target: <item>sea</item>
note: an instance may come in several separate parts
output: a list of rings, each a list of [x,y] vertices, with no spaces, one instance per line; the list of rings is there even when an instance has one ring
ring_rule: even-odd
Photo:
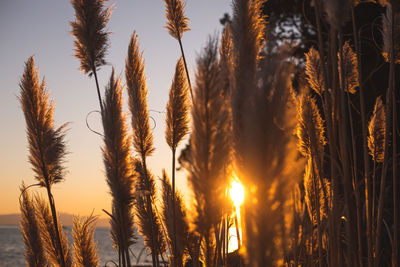
[[[24,245],[22,236],[18,226],[8,226],[0,225],[0,267],[22,267],[26,266],[24,255]],[[113,262],[118,263],[118,255],[116,250],[114,248],[110,236],[109,228],[103,227],[97,227],[94,233],[94,238],[99,252],[100,266],[116,266]],[[131,247],[132,256],[131,259],[132,265],[141,264],[145,265],[151,263],[151,257],[149,251],[144,248],[143,239],[139,234],[138,237],[137,243]],[[68,238],[70,243],[72,248],[72,234],[71,236],[72,228],[70,227],[64,227],[64,231],[68,234]]]

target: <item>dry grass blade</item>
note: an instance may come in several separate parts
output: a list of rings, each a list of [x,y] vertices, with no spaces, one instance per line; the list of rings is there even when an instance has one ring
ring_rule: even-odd
[[[160,220],[157,215],[155,207],[155,183],[154,178],[151,173],[144,169],[142,162],[136,159],[135,163],[135,169],[139,176],[137,180],[135,185],[136,189],[135,196],[135,205],[139,228],[140,233],[144,236],[145,244],[149,250],[151,250],[153,255],[160,253],[166,252],[166,246],[162,231]],[[150,204],[151,212],[148,208],[147,197],[149,196],[151,200],[151,206]],[[156,249],[157,253],[152,250]],[[154,238],[152,237],[154,232]]]
[[[309,52],[305,54],[306,58],[306,64],[305,68],[306,78],[310,86],[321,98],[325,90],[325,81],[323,73],[322,64],[318,51],[317,51],[313,48],[311,48]]]
[[[31,195],[28,193],[27,188],[23,182],[20,189],[22,196],[22,202],[20,202],[21,217],[20,219],[21,231],[23,238],[25,246],[25,257],[27,266],[32,267],[41,267],[47,265],[47,260],[41,238],[41,234],[38,220],[34,204]]]
[[[75,21],[70,22],[72,29],[71,33],[75,38],[74,44],[75,46],[75,57],[80,60],[81,70],[86,74],[92,75],[94,71],[106,63],[105,58],[109,40],[109,32],[106,31],[105,28],[110,18],[112,11],[112,6],[105,8],[104,5],[109,0],[71,0],[71,3],[75,11]]]
[[[99,259],[97,251],[97,247],[95,243],[93,238],[95,229],[95,224],[96,216],[90,216],[86,218],[74,217],[73,222],[73,230],[72,234],[73,238],[74,256],[75,267],[97,267],[99,264]]]
[[[25,64],[25,70],[20,83],[20,94],[19,99],[25,116],[26,124],[26,129],[30,153],[29,160],[35,173],[35,177],[42,187],[50,186],[63,180],[64,170],[63,164],[66,153],[66,148],[64,140],[65,136],[65,131],[66,123],[57,129],[55,129],[53,115],[54,106],[53,101],[49,99],[49,95],[46,89],[44,80],[40,82],[38,71],[35,66],[33,57],[30,57]]]
[[[400,11],[396,12],[394,10],[394,23],[392,17],[392,8],[389,4],[386,9],[386,13],[382,17],[382,27],[383,43],[382,54],[386,62],[390,61],[391,48],[392,44],[392,40],[393,38],[394,50],[394,58],[396,64],[400,64]],[[393,31],[395,36],[392,36],[392,29],[394,27]]]
[[[176,39],[179,40],[181,39],[183,33],[190,30],[188,26],[188,19],[184,14],[185,3],[181,0],[164,0],[166,8],[166,13],[167,23],[166,27],[169,31],[170,35]]]
[[[384,105],[382,103],[381,96],[376,99],[375,107],[368,126],[369,133],[368,140],[368,145],[370,152],[370,154],[375,162],[383,162],[384,157],[385,139],[386,134],[385,125],[386,118]]]
[[[188,84],[186,77],[182,58],[180,58],[176,65],[175,75],[173,80],[169,94],[169,99],[167,104],[166,125],[166,140],[171,149],[174,151],[180,142],[188,132],[189,114]]]
[[[348,41],[342,46],[342,55],[338,51],[338,71],[339,75],[340,83],[344,85],[344,90],[352,94],[356,94],[356,89],[359,85],[359,74],[357,69],[358,65],[357,61],[357,57],[350,45]],[[343,71],[341,70],[343,66]],[[341,80],[344,79],[344,81]]]
[[[47,254],[49,263],[53,266],[61,266],[61,259],[58,248],[57,250],[55,227],[54,229],[53,224],[53,220],[47,203],[40,197],[36,195],[35,202],[35,209],[40,219],[40,228],[43,245],[45,250]],[[72,256],[69,248],[68,243],[67,237],[62,228],[62,226],[59,222],[57,226],[59,232],[64,255],[65,265],[67,267],[72,267]]]
[[[186,212],[184,208],[182,196],[177,192],[175,194],[175,206],[176,224],[176,228],[179,229],[176,233],[176,240],[177,242],[175,251],[172,245],[169,247],[173,248],[172,255],[174,262],[173,266],[182,267],[185,254],[185,250],[188,244],[188,240],[189,228],[186,216]],[[169,179],[166,173],[163,169],[162,189],[163,211],[163,215],[162,217],[167,230],[169,243],[172,244],[174,230],[173,229],[173,208],[174,210],[173,192],[171,184]]]
[[[112,206],[111,233],[115,246],[125,254],[129,254],[129,246],[135,243],[136,238],[133,217],[132,205],[133,195],[133,183],[134,171],[131,166],[130,151],[130,145],[131,141],[127,134],[126,116],[122,112],[122,97],[123,89],[120,78],[115,78],[113,71],[105,91],[105,96],[103,104],[104,108],[102,116],[104,131],[104,136],[103,161],[104,161],[108,184],[112,198]]]
[[[153,138],[150,127],[149,120],[149,116],[147,106],[147,99],[146,101],[147,93],[146,80],[144,70],[144,62],[142,56],[142,52],[140,54],[137,34],[134,32],[131,38],[128,50],[128,55],[126,61],[126,68],[125,72],[129,102],[129,108],[132,115],[133,142],[136,151],[145,157],[151,155],[154,150],[153,145]]]
[[[306,157],[316,157],[320,156],[323,152],[324,146],[326,143],[325,134],[324,123],[319,112],[315,99],[308,95],[304,95],[299,99],[298,108],[298,114],[297,135],[299,140],[298,144],[300,152]]]

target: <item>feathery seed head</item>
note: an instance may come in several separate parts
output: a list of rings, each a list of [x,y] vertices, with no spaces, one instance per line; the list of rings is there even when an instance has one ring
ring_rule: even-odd
[[[178,266],[183,266],[183,259],[185,252],[185,248],[187,247],[188,243],[189,227],[187,222],[187,218],[182,197],[179,192],[175,191],[175,207],[176,225],[176,229],[180,229],[176,233],[176,252],[175,247],[171,244],[174,239],[173,216],[173,192],[171,184],[169,179],[164,169],[163,171],[162,182],[162,192],[163,210],[163,214],[162,218],[167,229],[168,239],[171,246],[173,258],[176,260],[175,265]]]
[[[394,45],[394,60],[396,64],[400,64],[400,11],[395,12],[391,5],[386,6],[386,13],[382,17],[382,25],[383,45],[382,54],[386,62],[389,62],[391,57],[391,52],[392,40]],[[394,36],[392,36],[392,28],[394,32]],[[393,11],[394,22],[392,16],[392,9]]]
[[[386,135],[385,122],[386,118],[385,113],[385,109],[380,96],[376,100],[375,107],[368,126],[369,133],[368,140],[368,145],[370,152],[370,154],[375,162],[383,162],[385,146],[384,146]]]
[[[103,104],[103,115],[102,115],[104,131],[104,140],[103,157],[107,178],[107,182],[110,188],[110,192],[112,196],[112,204],[111,235],[115,246],[120,248],[121,244],[127,243],[129,245],[134,244],[136,239],[133,218],[132,202],[133,198],[133,188],[134,172],[131,165],[130,145],[131,141],[127,133],[126,117],[122,110],[122,97],[123,89],[120,78],[115,78],[113,69],[108,85],[105,90],[105,96]]]
[[[138,153],[144,156],[148,156],[152,154],[154,150],[153,143],[153,138],[150,127],[148,110],[147,107],[147,92],[146,79],[144,71],[144,61],[139,50],[138,37],[135,31],[132,35],[129,45],[125,71],[127,87],[129,99],[129,108],[132,115],[133,142],[135,148]]]
[[[189,104],[188,91],[189,89],[186,76],[182,58],[180,58],[176,65],[175,75],[173,80],[169,94],[169,99],[167,104],[166,125],[166,140],[171,149],[175,150],[178,145],[189,131],[188,127],[189,119]]]
[[[35,201],[35,207],[36,213],[39,217],[39,222],[42,240],[48,259],[49,263],[53,266],[60,266],[61,258],[55,242],[56,238],[56,234],[51,213],[49,207],[47,203],[44,199],[37,195],[36,194]],[[72,256],[68,244],[67,236],[63,230],[59,217],[58,219],[58,225],[57,225],[60,236],[61,243],[64,255],[64,259],[67,267],[72,267]]]
[[[305,157],[318,156],[323,152],[323,148],[326,143],[324,132],[324,123],[322,119],[318,108],[314,98],[308,95],[304,95],[300,97],[298,108],[298,115],[297,134],[299,141],[298,146],[300,151]]]
[[[357,67],[358,69],[357,62],[357,57],[350,45],[348,41],[342,46],[342,55],[338,51],[338,70],[340,82],[344,87],[343,89],[347,92],[354,94],[356,93],[356,89],[359,85],[359,77]],[[343,72],[341,71],[343,66]]]
[[[20,188],[22,197],[22,201],[20,203],[21,216],[20,219],[20,226],[25,246],[25,259],[28,266],[35,267],[47,266],[47,260],[43,246],[40,229],[39,223],[36,212],[34,203],[30,194],[28,193],[27,188],[23,182]]]
[[[76,267],[97,267],[99,264],[98,250],[95,242],[94,241],[95,221],[97,217],[92,215],[86,218],[74,217],[73,222],[73,233],[72,231],[74,254],[74,261]]]
[[[75,11],[75,21],[69,23],[72,28],[71,33],[75,38],[74,44],[75,46],[75,57],[79,59],[81,64],[80,69],[86,74],[92,75],[93,71],[106,64],[105,57],[109,43],[109,32],[106,31],[105,28],[111,16],[113,5],[105,9],[104,6],[108,0],[71,0],[71,3]]]
[[[325,90],[325,81],[323,73],[322,64],[318,51],[313,48],[311,48],[309,52],[305,54],[306,58],[306,66],[305,68],[306,78],[310,86],[318,95],[322,96]]]
[[[233,78],[234,63],[233,58],[233,50],[232,35],[229,23],[226,23],[222,34],[220,48],[219,50],[220,58],[221,77],[223,85],[224,95],[230,94]]]
[[[170,35],[176,39],[179,40],[181,39],[183,33],[190,30],[188,26],[188,18],[184,16],[185,3],[181,0],[164,0],[166,9],[166,13],[167,23],[166,27],[169,31]]]
[[[49,95],[46,89],[44,80],[40,82],[38,71],[35,66],[33,57],[29,57],[25,64],[25,69],[20,84],[20,94],[19,98],[25,117],[26,125],[26,129],[30,153],[29,160],[35,173],[35,177],[43,188],[47,183],[50,185],[63,181],[64,169],[63,164],[66,153],[65,139],[65,128],[67,124],[63,125],[56,130],[54,126],[53,114],[54,106],[52,100],[49,100]]]

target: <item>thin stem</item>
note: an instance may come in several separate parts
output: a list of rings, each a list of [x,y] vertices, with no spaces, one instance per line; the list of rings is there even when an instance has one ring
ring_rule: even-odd
[[[191,82],[188,70],[185,56],[181,39],[180,34],[178,40],[179,43],[182,56],[184,64],[186,74],[190,91],[191,99],[193,103],[193,94],[192,89]]]
[[[175,194],[175,164],[176,158],[175,160],[176,154],[176,149],[174,148],[172,148],[172,197],[173,217],[173,260],[174,258],[173,266],[177,266],[177,248],[176,229],[176,206],[175,201],[176,203]]]
[[[103,106],[100,92],[98,80],[97,75],[96,69],[93,65],[92,69],[95,79],[97,92],[98,96],[98,98],[101,110],[101,114],[103,115]]]
[[[372,256],[372,235],[371,218],[370,187],[368,179],[369,171],[369,163],[367,141],[367,130],[365,114],[366,114],[365,109],[364,91],[364,87],[362,77],[362,72],[361,51],[360,53],[361,45],[359,40],[355,17],[354,6],[351,11],[352,11],[353,36],[354,40],[357,58],[359,81],[359,90],[360,102],[361,116],[362,130],[363,150],[364,172],[365,196],[365,203],[367,231],[366,233],[367,237],[368,257],[368,267],[372,267],[373,263]]]
[[[45,178],[46,182],[46,187],[48,195],[50,205],[51,209],[54,227],[56,235],[56,239],[58,250],[59,250],[60,262],[61,267],[66,267],[63,250],[61,240],[59,231],[58,227],[58,223],[56,210],[54,200],[52,195],[51,192],[50,184],[48,182],[48,178]],[[47,174],[44,175],[47,176]]]

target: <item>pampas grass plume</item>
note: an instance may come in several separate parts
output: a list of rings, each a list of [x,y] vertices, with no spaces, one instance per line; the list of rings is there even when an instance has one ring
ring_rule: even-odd
[[[384,153],[385,135],[386,137],[385,128],[385,113],[384,106],[382,103],[381,96],[376,99],[375,107],[368,126],[369,133],[368,140],[368,145],[370,152],[370,154],[375,162],[383,162],[384,157]]]
[[[325,81],[323,73],[322,64],[318,51],[313,48],[311,48],[309,52],[305,54],[306,58],[306,64],[305,68],[306,78],[310,86],[321,98],[325,90]]]
[[[391,48],[392,42],[393,37],[394,51],[394,59],[396,64],[400,64],[400,11],[394,11],[393,9],[394,23],[392,17],[392,8],[390,4],[386,8],[386,13],[382,17],[382,27],[383,43],[382,54],[386,62],[390,61]],[[394,26],[394,36],[392,36],[392,29]]]
[[[75,38],[74,44],[75,46],[75,57],[80,60],[81,70],[86,74],[92,75],[95,70],[106,64],[105,57],[109,43],[109,32],[106,31],[105,28],[110,18],[112,11],[112,6],[104,8],[105,3],[109,0],[71,0],[71,3],[75,11],[75,21],[70,22],[72,29],[71,33]]]
[[[357,57],[350,45],[348,41],[342,46],[342,54],[338,53],[338,70],[340,82],[344,87],[343,89],[347,92],[354,94],[356,93],[356,89],[359,85],[359,74],[357,68]],[[343,72],[341,71],[343,66]]]
[[[72,234],[73,238],[74,258],[75,264],[76,267],[97,267],[99,264],[99,258],[97,252],[97,247],[93,239],[95,228],[94,222],[95,224],[96,217],[92,215],[86,218],[74,217],[73,222],[73,230]]]
[[[60,255],[55,242],[56,238],[56,233],[53,224],[52,216],[49,209],[48,205],[38,194],[35,198],[35,209],[39,217],[40,225],[40,230],[43,244],[45,250],[47,254],[49,263],[53,266],[61,266],[61,260]],[[72,256],[69,248],[68,243],[67,237],[62,228],[59,218],[57,227],[60,234],[60,238],[64,255],[65,265],[67,267],[72,267]]]
[[[147,94],[146,79],[144,71],[144,63],[142,55],[139,51],[138,37],[135,31],[134,32],[129,43],[128,54],[126,61],[126,68],[125,72],[127,88],[129,99],[129,108],[132,115],[133,141],[135,150],[144,157],[150,156],[154,152],[153,142],[153,138],[150,127],[149,120],[149,116],[147,106],[147,99],[146,101]]]
[[[66,153],[66,148],[64,140],[65,136],[65,130],[66,124],[56,129],[54,125],[53,114],[54,106],[53,101],[49,99],[44,80],[40,82],[38,71],[35,67],[34,57],[29,57],[25,64],[25,68],[23,76],[20,83],[20,94],[19,99],[25,116],[26,124],[26,129],[30,153],[29,160],[35,173],[35,177],[42,187],[50,186],[63,180],[64,170],[63,164]]]
[[[315,99],[308,95],[302,95],[299,100],[298,107],[298,114],[297,135],[299,140],[298,144],[300,152],[306,157],[318,157],[323,152],[323,148],[326,143],[325,134],[324,123],[319,112]]]
[[[22,197],[22,201],[20,203],[21,217],[20,219],[21,231],[25,246],[25,257],[27,266],[32,267],[41,267],[47,265],[47,260],[41,238],[41,233],[37,216],[34,203],[30,194],[28,193],[27,188],[23,182],[20,188]]]
[[[128,254],[130,245],[134,244],[136,239],[133,218],[132,204],[133,196],[133,170],[131,166],[130,153],[130,145],[131,141],[127,134],[126,116],[122,113],[122,97],[123,89],[120,78],[115,78],[113,70],[108,84],[105,91],[105,96],[103,104],[104,108],[102,116],[104,129],[104,140],[103,157],[107,178],[107,182],[110,188],[112,200],[111,234],[115,245],[124,253]]]
[[[176,233],[176,240],[177,242],[176,247],[176,251],[172,251],[172,257],[174,260],[174,266],[182,267],[185,254],[185,250],[188,244],[189,227],[188,225],[182,197],[177,191],[175,194],[175,206],[176,224],[176,228],[179,229]],[[163,171],[162,182],[163,217],[162,217],[167,230],[168,238],[170,245],[174,239],[173,232],[174,234],[173,223],[173,213],[174,206],[173,193],[172,186],[168,177],[164,169]],[[173,249],[173,245],[169,246]]]
[[[172,150],[176,150],[177,147],[180,142],[188,132],[189,114],[188,84],[186,77],[182,58],[180,58],[176,64],[175,75],[171,87],[169,94],[169,99],[167,105],[166,126],[166,134],[165,134],[167,143]]]
[[[185,3],[181,0],[164,0],[166,9],[166,13],[167,23],[166,27],[169,31],[170,35],[176,39],[179,40],[181,39],[183,33],[190,30],[188,26],[188,19],[184,14]]]

